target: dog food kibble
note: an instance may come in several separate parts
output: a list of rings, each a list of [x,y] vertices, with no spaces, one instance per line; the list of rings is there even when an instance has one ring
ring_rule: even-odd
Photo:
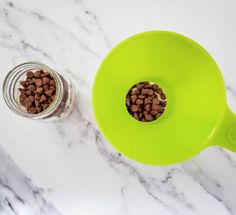
[[[161,116],[165,110],[166,104],[166,96],[161,88],[157,85],[151,82],[141,82],[132,87],[129,91],[126,97],[126,105],[127,109],[129,112],[136,120],[144,122],[149,122],[155,120]]]
[[[25,108],[28,113],[32,114],[36,114],[41,112],[47,109],[53,101],[55,97],[56,90],[56,86],[55,81],[51,74],[42,70],[38,70],[36,71],[28,71],[26,74],[26,80],[24,80],[20,81],[21,88],[19,88],[19,101],[21,105]]]

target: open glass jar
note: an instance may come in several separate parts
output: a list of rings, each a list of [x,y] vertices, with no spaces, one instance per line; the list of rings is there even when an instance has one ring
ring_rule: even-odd
[[[10,71],[7,75],[4,81],[3,86],[3,96],[5,101],[9,108],[17,114],[26,118],[37,120],[51,121],[64,118],[70,114],[74,108],[75,104],[75,90],[71,81],[67,79],[52,69],[45,65],[41,63],[37,62],[27,62],[17,66]],[[26,76],[27,72],[31,71],[35,71],[37,70],[41,70],[46,72],[50,74],[50,76],[54,79],[55,83],[55,87],[56,89],[54,98],[48,108],[39,113],[29,113],[24,106],[20,103],[20,87],[21,87],[20,83],[22,80],[26,80]]]

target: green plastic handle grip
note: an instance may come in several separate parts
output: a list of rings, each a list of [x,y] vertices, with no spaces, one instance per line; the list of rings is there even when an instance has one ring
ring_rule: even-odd
[[[236,152],[236,114],[234,114],[227,106],[225,113],[221,122],[217,129],[215,130],[210,142],[211,142],[211,145],[217,145],[222,146],[232,151]]]

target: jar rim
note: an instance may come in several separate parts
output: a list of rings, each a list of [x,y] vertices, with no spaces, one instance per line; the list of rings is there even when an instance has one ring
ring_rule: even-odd
[[[19,64],[9,71],[4,80],[2,89],[3,91],[3,97],[7,105],[12,111],[21,116],[32,119],[40,119],[48,117],[57,109],[60,104],[62,100],[63,94],[63,84],[61,80],[60,75],[55,71],[46,65],[42,63],[34,61],[29,61],[31,62],[27,62]],[[22,74],[25,74],[27,71],[35,69],[41,69],[46,71],[50,73],[54,79],[56,84],[56,89],[55,98],[48,108],[41,112],[36,114],[32,114],[25,111],[21,108],[15,99],[12,100],[10,97],[9,92],[11,86],[14,81],[13,76],[20,72],[22,68],[23,71]]]

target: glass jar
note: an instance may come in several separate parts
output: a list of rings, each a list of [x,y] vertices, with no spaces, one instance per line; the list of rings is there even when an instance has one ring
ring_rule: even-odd
[[[67,79],[52,69],[45,65],[41,63],[37,62],[27,62],[17,66],[10,71],[7,75],[4,81],[3,86],[3,96],[5,101],[9,108],[17,114],[23,117],[31,119],[38,120],[50,121],[64,118],[70,114],[74,108],[75,104],[75,90],[71,81]],[[36,114],[28,113],[25,107],[22,106],[19,100],[20,90],[19,92],[20,85],[20,81],[26,80],[26,73],[29,71],[34,71],[36,70],[43,70],[50,73],[55,82],[56,88],[55,97],[53,101],[48,108],[41,112]]]

